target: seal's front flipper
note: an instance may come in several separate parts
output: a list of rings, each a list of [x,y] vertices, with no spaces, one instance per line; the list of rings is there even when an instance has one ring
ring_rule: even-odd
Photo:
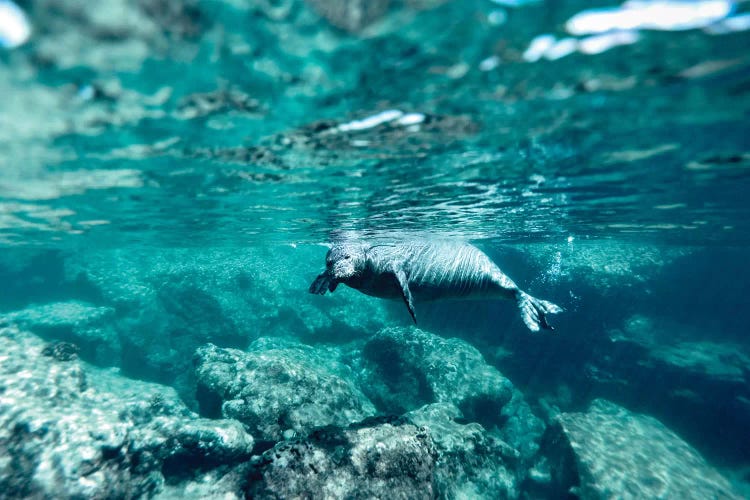
[[[414,309],[413,300],[411,292],[408,286],[408,281],[405,272],[401,269],[395,271],[395,275],[401,290],[402,297],[415,324],[417,323],[416,317]]]
[[[327,271],[320,274],[312,283],[309,288],[309,292],[313,294],[317,294],[324,295],[326,292],[326,290],[333,292],[338,284]]]
[[[517,294],[517,299],[522,318],[527,327],[532,331],[537,332],[541,328],[555,330],[547,321],[546,314],[554,314],[564,311],[561,307],[553,303],[535,298],[518,289]]]

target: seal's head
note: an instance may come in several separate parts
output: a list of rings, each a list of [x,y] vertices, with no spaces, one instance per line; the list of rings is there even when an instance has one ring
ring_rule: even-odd
[[[334,244],[326,256],[326,265],[328,273],[336,280],[343,282],[358,276],[365,270],[366,264],[366,247],[362,244],[342,242]]]

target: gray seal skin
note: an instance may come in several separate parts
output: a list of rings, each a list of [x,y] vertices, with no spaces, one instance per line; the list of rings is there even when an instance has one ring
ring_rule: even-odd
[[[402,299],[416,324],[415,302],[455,299],[516,299],[524,323],[532,331],[554,328],[547,322],[546,315],[562,312],[562,308],[550,302],[535,298],[522,291],[488,256],[470,244],[455,242],[431,241],[403,242],[384,244],[370,244],[354,241],[346,241],[333,244],[326,257],[326,270],[318,276],[310,286],[310,293],[323,295],[328,291],[333,292],[340,282],[370,296],[388,299]]]

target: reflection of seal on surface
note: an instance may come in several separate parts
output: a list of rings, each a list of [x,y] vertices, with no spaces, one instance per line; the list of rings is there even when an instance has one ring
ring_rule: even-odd
[[[324,295],[326,290],[333,292],[340,282],[369,295],[382,298],[395,299],[402,298],[415,322],[414,301],[428,301],[446,299],[490,299],[494,298],[515,299],[521,311],[522,319],[530,330],[537,331],[541,328],[553,329],[546,321],[546,314],[562,312],[562,308],[550,302],[537,299],[520,290],[483,252],[470,244],[451,242],[407,242],[373,245],[357,242],[341,242],[333,245],[326,257],[326,270],[318,276],[309,289],[311,293]]]

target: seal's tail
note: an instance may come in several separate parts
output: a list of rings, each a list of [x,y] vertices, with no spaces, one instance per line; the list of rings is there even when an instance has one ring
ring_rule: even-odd
[[[529,295],[523,291],[519,290],[517,294],[517,299],[522,318],[527,327],[532,331],[537,332],[541,328],[553,330],[554,328],[547,322],[546,315],[558,313],[564,311],[561,307],[548,301],[538,299]]]

